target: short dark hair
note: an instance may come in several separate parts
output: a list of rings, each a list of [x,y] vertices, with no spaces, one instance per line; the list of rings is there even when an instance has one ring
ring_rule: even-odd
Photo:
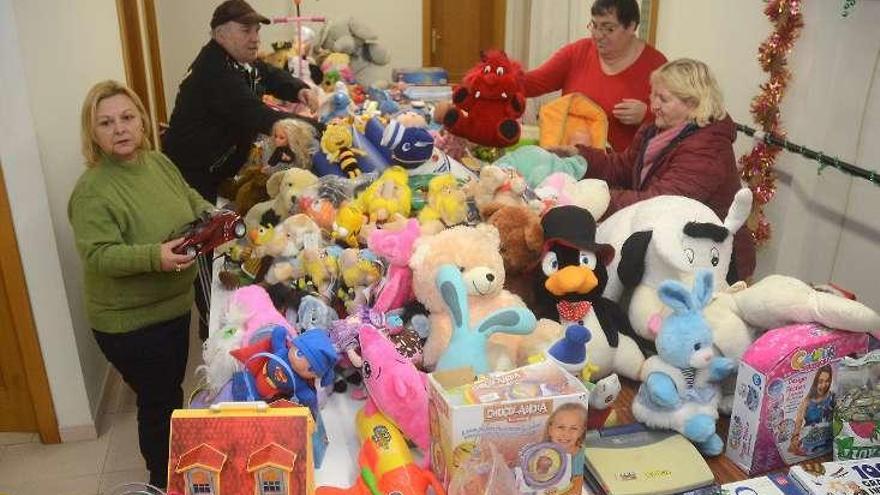
[[[640,22],[640,14],[638,4],[636,0],[595,0],[591,8],[591,16],[600,16],[614,13],[621,25],[627,28],[634,23],[637,26]]]

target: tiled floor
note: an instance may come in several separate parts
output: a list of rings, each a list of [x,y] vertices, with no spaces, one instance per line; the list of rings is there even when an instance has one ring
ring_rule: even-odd
[[[138,448],[135,397],[133,392],[120,379],[109,386],[106,411],[99,421],[99,437],[94,440],[53,445],[40,444],[36,434],[0,433],[0,495],[110,495],[112,487],[129,482],[141,482],[148,479],[148,474]],[[201,362],[201,345],[195,330],[191,328],[191,340],[188,372],[184,384],[184,393],[188,394],[197,383],[192,372]]]

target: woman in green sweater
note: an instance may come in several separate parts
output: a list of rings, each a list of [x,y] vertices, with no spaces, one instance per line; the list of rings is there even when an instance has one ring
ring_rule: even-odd
[[[170,413],[183,405],[182,385],[188,354],[190,313],[196,268],[191,257],[172,252],[184,239],[165,240],[212,206],[185,182],[178,170],[164,154],[153,150],[149,137],[150,125],[143,104],[134,92],[115,81],[104,81],[93,86],[86,97],[82,110],[82,148],[87,168],[78,181],[69,199],[68,214],[84,269],[86,309],[97,342],[103,353],[137,395],[139,444],[150,475],[150,484],[166,487]]]

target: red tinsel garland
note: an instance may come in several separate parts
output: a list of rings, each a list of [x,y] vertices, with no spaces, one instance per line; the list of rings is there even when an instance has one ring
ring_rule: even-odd
[[[758,52],[758,60],[763,70],[769,74],[769,80],[760,86],[761,92],[751,102],[751,113],[761,130],[783,136],[785,132],[781,125],[779,106],[792,76],[787,66],[787,57],[799,35],[803,24],[801,9],[801,0],[769,0],[764,12],[773,24],[775,30],[760,46]],[[757,142],[750,152],[740,158],[741,175],[754,194],[753,210],[747,226],[759,245],[767,241],[771,232],[770,225],[763,211],[764,207],[772,198],[776,191],[776,178],[773,167],[781,148]]]

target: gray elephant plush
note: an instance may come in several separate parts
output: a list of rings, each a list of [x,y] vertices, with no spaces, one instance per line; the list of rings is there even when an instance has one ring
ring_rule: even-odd
[[[390,63],[390,53],[387,47],[380,42],[374,31],[361,22],[353,18],[342,21],[337,21],[326,25],[322,32],[318,48],[323,55],[335,52],[348,54],[351,59],[351,68],[358,83],[366,87],[387,79],[387,70],[382,67]]]

